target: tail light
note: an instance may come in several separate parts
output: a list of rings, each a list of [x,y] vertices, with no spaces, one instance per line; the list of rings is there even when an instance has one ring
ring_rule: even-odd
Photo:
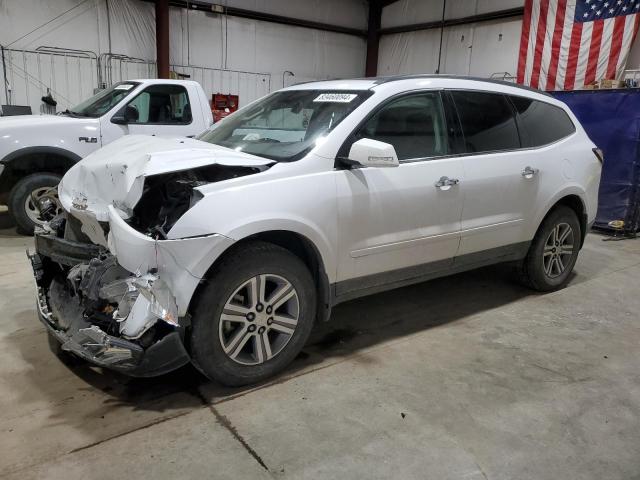
[[[599,148],[593,148],[592,150],[593,152],[600,162],[602,164],[604,160],[604,156],[603,151]]]

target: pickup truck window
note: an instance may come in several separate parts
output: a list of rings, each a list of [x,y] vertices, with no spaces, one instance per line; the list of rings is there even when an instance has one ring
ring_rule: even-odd
[[[369,91],[353,91],[293,90],[274,93],[229,116],[201,135],[198,139],[207,142],[278,161],[288,162],[300,159],[315,145],[317,140],[327,134],[368,97],[373,93]]]
[[[131,92],[140,83],[132,82],[120,82],[107,89],[101,91],[95,95],[63,113],[76,116],[97,118],[105,114]]]
[[[191,107],[189,103],[189,99],[186,89],[180,85],[152,85],[146,88],[126,105],[131,108],[130,112],[135,112],[129,123],[133,124],[185,125],[192,123],[192,118]]]

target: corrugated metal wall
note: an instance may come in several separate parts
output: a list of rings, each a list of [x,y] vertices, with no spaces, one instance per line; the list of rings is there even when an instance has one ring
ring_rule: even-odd
[[[5,47],[5,69],[0,63],[0,103],[30,105],[35,114],[42,109],[41,97],[49,90],[58,102],[58,111],[71,107],[91,95],[100,82],[108,84],[124,79],[155,77],[155,29],[153,4],[137,0],[22,0],[18,2],[0,0],[0,44]],[[207,95],[220,92],[239,95],[243,105],[281,86],[285,77],[287,85],[312,79],[361,76],[364,72],[366,45],[364,39],[352,36],[176,8],[170,8],[170,60],[173,69],[201,82]],[[227,0],[224,4],[357,28],[366,28],[367,6],[363,0],[298,0],[293,3],[288,0]],[[283,75],[285,71],[293,71],[294,77]]]

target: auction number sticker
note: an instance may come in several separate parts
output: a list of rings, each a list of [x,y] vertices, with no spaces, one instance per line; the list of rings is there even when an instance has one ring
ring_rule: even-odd
[[[127,91],[134,87],[134,85],[132,84],[120,84],[122,85],[118,85],[113,89],[118,90],[123,90]]]
[[[314,102],[323,102],[344,103],[348,103],[357,97],[357,94],[339,93],[323,93],[314,99]]]

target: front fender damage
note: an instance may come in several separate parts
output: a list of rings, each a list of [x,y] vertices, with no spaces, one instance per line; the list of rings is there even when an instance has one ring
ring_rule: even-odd
[[[118,212],[113,206],[109,206],[109,231],[108,245],[110,252],[117,257],[118,264],[129,271],[141,274],[154,272],[165,281],[169,289],[175,296],[179,316],[185,316],[193,293],[215,259],[234,243],[233,239],[220,234],[213,234],[189,238],[160,240],[149,237],[131,228],[120,216]]]

